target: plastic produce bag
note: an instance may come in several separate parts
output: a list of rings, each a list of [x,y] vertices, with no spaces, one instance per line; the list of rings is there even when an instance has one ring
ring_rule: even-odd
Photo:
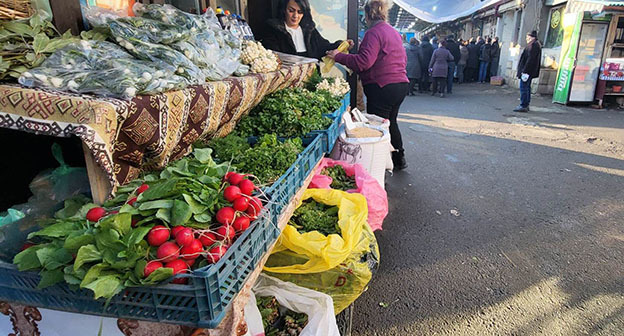
[[[0,227],[0,259],[11,264],[15,254],[19,252],[28,234],[39,229],[39,221],[53,216],[54,212],[62,208],[64,201],[71,202],[71,198],[78,195],[90,193],[90,187],[86,169],[67,166],[62,157],[62,153],[59,145],[55,143],[52,147],[53,154],[60,165],[57,169],[42,172],[34,178],[29,187],[33,195],[26,203],[13,206],[12,208],[23,213],[24,217]]]
[[[316,231],[300,233],[290,225],[286,226],[264,268],[266,272],[284,281],[289,281],[301,286],[322,292],[331,296],[334,301],[335,312],[339,313],[356,300],[364,290],[372,277],[372,270],[379,262],[379,253],[376,239],[366,221],[368,214],[365,196],[329,189],[309,189],[304,192],[302,201],[312,197],[317,202],[339,207],[338,217],[341,234],[323,235]]]
[[[387,194],[383,187],[359,164],[350,164],[346,162],[333,160],[328,158],[324,158],[317,169],[310,184],[310,188],[331,189],[332,177],[320,174],[324,168],[339,165],[343,167],[347,175],[354,177],[357,188],[346,192],[362,194],[366,199],[368,207],[368,223],[372,231],[381,230],[384,218],[388,215],[388,205]]]
[[[10,208],[11,209],[8,209],[6,213],[0,216],[0,227],[17,221],[25,217],[24,213],[18,210]]]
[[[167,45],[182,41],[188,40],[191,35],[191,31],[183,27],[179,27],[142,17],[129,17],[125,18],[120,18],[109,22],[109,27],[112,35],[116,38],[128,39],[135,38],[147,42],[163,44]]]
[[[332,299],[327,295],[316,291],[301,287],[289,282],[285,282],[273,277],[263,274],[261,274],[252,289],[252,293],[251,298],[245,308],[246,321],[251,335],[256,336],[264,335],[264,331],[262,323],[262,318],[256,304],[256,297],[274,296],[281,306],[299,313],[304,313],[308,315],[308,323],[305,328],[301,331],[300,336],[340,336],[335,317]]]
[[[71,44],[51,55],[41,66],[23,73],[18,80],[20,84],[30,87],[42,87],[50,89],[80,93],[90,93],[119,98],[131,98],[138,94],[147,94],[165,91],[186,86],[188,81],[182,77],[174,75],[175,67],[162,63],[156,63],[149,61],[137,60],[118,46],[109,42],[93,41],[83,41]]]

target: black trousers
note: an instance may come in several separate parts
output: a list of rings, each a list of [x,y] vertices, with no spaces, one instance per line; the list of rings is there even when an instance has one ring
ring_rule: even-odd
[[[474,68],[466,68],[465,73],[465,81],[469,82],[473,82],[477,81],[478,73],[478,69]]]
[[[407,93],[408,89],[409,83],[392,83],[381,88],[376,84],[370,84],[364,85],[364,92],[367,98],[367,112],[389,120],[390,125],[391,145],[397,150],[403,153],[403,145],[401,135],[397,121],[399,109]]]
[[[447,77],[434,77],[433,80],[433,84],[432,93],[436,93],[439,89],[439,93],[443,94],[445,90],[446,84],[447,86]]]

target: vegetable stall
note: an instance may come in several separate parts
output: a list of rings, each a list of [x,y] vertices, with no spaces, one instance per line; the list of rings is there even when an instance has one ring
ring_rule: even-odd
[[[64,186],[67,190],[34,211],[0,226],[0,304],[17,330],[27,311],[46,309],[115,318],[124,335],[145,327],[163,334],[244,335],[248,330],[245,313],[252,287],[268,261],[267,274],[312,290],[312,296],[333,302],[337,313],[354,301],[363,291],[379,258],[376,242],[367,221],[367,198],[357,193],[313,191],[307,187],[318,174],[333,178],[332,189],[345,190],[360,188],[355,178],[339,165],[317,169],[339,136],[342,116],[348,110],[349,88],[342,79],[322,79],[315,73],[316,63],[303,59],[283,58],[222,26],[213,11],[194,16],[169,5],[134,5],[134,16],[124,17],[95,8],[86,12],[92,29],[77,36],[58,32],[45,15],[37,13],[25,19],[0,21],[0,39],[3,43],[0,92],[0,127],[44,135],[81,138],[91,194],[70,186],[75,177],[49,178],[42,188]],[[308,315],[292,310],[276,316],[276,297],[258,297],[258,308],[264,313],[265,329],[275,333],[278,327],[295,334],[306,328]],[[344,241],[323,267],[316,254],[301,254],[298,234],[319,242]],[[343,281],[349,285],[329,289],[327,283]],[[304,271],[296,265],[301,262],[309,266]]]

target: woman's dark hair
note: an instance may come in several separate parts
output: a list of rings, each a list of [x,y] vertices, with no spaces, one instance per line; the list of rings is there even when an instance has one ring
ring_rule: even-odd
[[[447,44],[446,40],[443,40],[439,41],[439,43],[442,47],[446,47],[447,45]]]
[[[311,27],[315,27],[311,14],[311,8],[308,0],[293,0],[300,8],[304,13],[300,23],[301,26]],[[291,0],[280,0],[278,6],[278,19],[285,23],[286,20],[286,12],[288,4]]]

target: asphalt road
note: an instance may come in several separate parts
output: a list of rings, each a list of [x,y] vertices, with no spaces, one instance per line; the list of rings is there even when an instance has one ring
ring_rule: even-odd
[[[381,264],[368,289],[356,302],[353,335],[624,335],[624,112],[560,106],[550,103],[550,97],[533,97],[532,112],[523,114],[510,111],[518,104],[518,90],[479,84],[456,86],[455,93],[443,99],[426,95],[405,98],[400,117],[409,168],[386,179],[390,210],[382,231],[376,232],[381,254]]]

